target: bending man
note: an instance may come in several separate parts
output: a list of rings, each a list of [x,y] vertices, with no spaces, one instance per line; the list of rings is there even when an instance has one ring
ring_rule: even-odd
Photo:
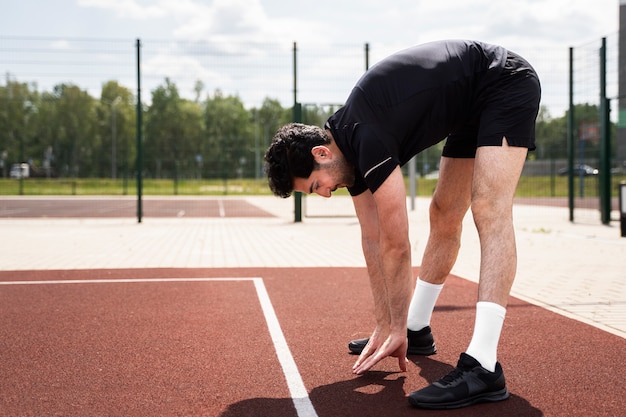
[[[396,357],[401,370],[406,370],[406,353],[433,354],[436,350],[430,327],[431,314],[441,289],[457,258],[463,218],[470,206],[480,239],[481,261],[474,333],[466,351],[461,354],[456,368],[446,376],[409,396],[412,405],[424,408],[449,408],[466,406],[477,402],[505,400],[509,396],[501,367],[497,360],[497,350],[508,298],[516,272],[516,248],[512,217],[513,198],[528,150],[535,150],[534,131],[540,96],[540,84],[535,71],[524,59],[502,47],[473,41],[442,41],[416,46],[394,54],[375,65],[358,81],[344,106],[328,119],[324,129],[300,124],[289,124],[278,131],[265,156],[269,185],[275,195],[286,197],[296,191],[329,197],[339,187],[347,187],[352,197],[362,234],[362,245],[375,303],[376,326],[370,338],[350,341],[349,348],[360,355],[353,368],[353,373],[362,374],[386,356]],[[430,234],[412,298],[412,274],[405,186],[400,167],[420,152],[444,139],[439,180],[430,205]]]

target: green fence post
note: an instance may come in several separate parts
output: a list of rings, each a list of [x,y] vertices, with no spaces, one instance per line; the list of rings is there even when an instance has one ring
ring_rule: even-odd
[[[19,145],[20,152],[19,161],[19,195],[24,195],[24,178],[25,172],[23,169],[23,165],[25,160],[24,153],[24,141],[23,134],[24,133],[20,134]]]
[[[302,222],[302,192],[294,192],[294,222]],[[293,116],[293,122],[302,122],[302,107],[301,103],[294,103]]]
[[[574,74],[573,63],[574,51],[572,46],[569,49],[569,110],[567,120],[567,146],[568,162],[567,160],[569,176],[568,177],[568,196],[569,218],[570,222],[574,222],[574,180],[573,176],[574,158],[574,111],[573,88],[574,82],[573,78]]]
[[[602,45],[600,51],[600,112],[599,116],[600,126],[600,150],[599,173],[599,191],[601,219],[602,223],[606,225],[610,223],[611,201],[611,183],[610,160],[610,101],[606,95],[606,38],[602,38]]]
[[[293,122],[302,122],[302,115],[301,104],[297,100],[297,44],[295,41],[293,44],[293,92],[294,96],[293,117]],[[294,192],[294,222],[302,222],[302,192]]]
[[[136,158],[137,182],[137,215],[138,223],[142,222],[142,169],[143,164],[142,155],[142,113],[141,90],[141,81],[140,58],[141,43],[139,37],[136,41],[137,67],[137,93],[136,118],[137,122],[136,127],[136,148],[137,154]]]

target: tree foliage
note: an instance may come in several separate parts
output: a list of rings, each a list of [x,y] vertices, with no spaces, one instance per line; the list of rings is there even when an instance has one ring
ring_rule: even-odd
[[[78,86],[69,83],[56,85],[48,92],[38,92],[36,85],[7,80],[7,84],[0,87],[0,176],[8,176],[8,167],[17,162],[31,162],[35,175],[57,175],[67,177],[125,177],[134,175],[136,155],[136,98],[131,90],[114,81],[103,83],[100,97],[95,98]],[[260,107],[247,109],[239,96],[223,94],[219,89],[205,95],[202,81],[195,82],[193,99],[182,98],[175,83],[168,78],[151,92],[149,104],[142,107],[143,123],[144,176],[156,178],[216,178],[257,177],[262,174],[262,156],[274,133],[280,126],[292,120],[292,109],[283,107],[278,100],[267,97]],[[567,112],[560,117],[554,117],[542,106],[537,119],[537,152],[531,154],[534,159],[561,159],[567,157]],[[593,124],[598,122],[598,107],[582,103],[575,108],[575,126],[577,138],[586,131],[593,132]],[[303,123],[321,125],[340,105],[313,105],[302,106]],[[434,151],[421,156],[422,165],[436,169],[439,153]],[[585,152],[597,151],[598,142],[591,137],[584,140]],[[51,171],[42,171],[45,166],[51,167]]]

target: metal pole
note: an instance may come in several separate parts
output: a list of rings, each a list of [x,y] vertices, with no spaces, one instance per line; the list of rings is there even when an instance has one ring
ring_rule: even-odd
[[[141,43],[139,37],[136,41],[137,76],[137,95],[136,118],[137,122],[136,127],[136,141],[137,153],[136,157],[137,183],[137,215],[138,223],[142,223],[142,171],[143,167],[142,154],[142,113],[141,90],[141,77],[140,62]]]
[[[411,211],[415,211],[415,204],[417,187],[416,186],[416,155],[410,159],[408,164],[409,176],[410,207]]]
[[[568,196],[569,218],[570,222],[574,222],[574,181],[573,177],[574,157],[574,109],[573,90],[574,82],[573,77],[574,73],[573,64],[573,54],[574,50],[571,46],[569,49],[569,110],[567,120],[567,143],[568,165]]]
[[[626,237],[626,181],[621,181],[619,185],[619,201],[620,221],[620,225],[621,237]]]
[[[116,133],[117,135],[116,128],[116,116],[117,110],[114,104],[112,107],[112,130],[111,153],[111,177],[114,181],[116,178]]]
[[[110,104],[111,109],[112,127],[111,153],[111,177],[114,181],[116,179],[117,161],[116,155],[117,153],[116,145],[117,139],[117,121],[116,123],[117,115],[117,105],[121,102],[122,98],[118,95]]]
[[[301,122],[301,112],[299,104],[297,100],[297,44],[295,41],[293,44],[293,94],[294,101],[293,114],[293,122]],[[302,192],[294,192],[294,222],[302,222]]]
[[[367,71],[369,68],[369,43],[366,43],[365,46],[365,70]]]
[[[600,143],[599,186],[600,210],[602,224],[606,225],[610,223],[611,202],[611,184],[610,161],[610,111],[609,100],[606,95],[606,38],[602,38],[602,45],[600,51]]]

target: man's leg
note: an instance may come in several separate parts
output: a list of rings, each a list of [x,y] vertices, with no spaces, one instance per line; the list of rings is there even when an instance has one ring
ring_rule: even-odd
[[[440,164],[440,174],[438,182],[430,207],[430,232],[423,258],[419,276],[409,309],[407,327],[411,330],[416,331],[430,325],[430,321],[433,309],[444,282],[455,263],[460,246],[463,219],[470,204],[472,176],[474,164],[474,158],[450,158],[442,157]]]
[[[506,311],[507,302],[516,272],[517,258],[515,238],[512,219],[512,205],[515,191],[527,153],[527,148],[509,147],[504,139],[502,147],[482,147],[478,149],[472,190],[472,210],[481,245],[481,262],[479,282],[479,291],[474,332],[466,353],[478,360],[484,368],[492,372],[495,370],[497,359],[497,348]]]
[[[509,147],[504,138],[502,146],[481,147],[477,150],[472,183],[471,206],[481,245],[481,262],[479,282],[479,291],[474,332],[466,353],[462,353],[455,369],[436,382],[409,395],[409,403],[420,408],[454,408],[467,406],[478,402],[506,400],[509,396],[502,369],[497,360],[497,347],[506,311],[505,309],[516,272],[516,249],[512,218],[512,204],[515,191],[527,152],[527,148]]]
[[[510,147],[503,138],[503,147],[487,146],[479,148],[477,152],[472,189],[472,212],[481,243],[481,262],[478,300],[492,302],[506,307],[516,271],[517,261],[516,245],[512,217],[512,208],[514,196],[528,150],[522,147]]]

